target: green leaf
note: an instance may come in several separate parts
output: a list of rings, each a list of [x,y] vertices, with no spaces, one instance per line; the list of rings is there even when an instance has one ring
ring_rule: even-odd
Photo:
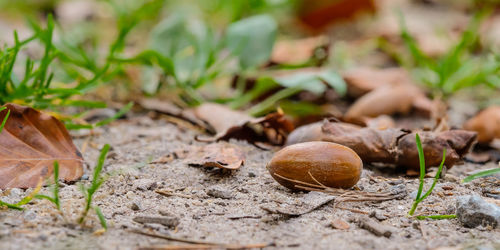
[[[299,88],[311,92],[315,94],[322,94],[326,90],[326,86],[323,83],[318,77],[316,72],[300,72],[295,74],[289,75],[285,77],[275,78],[276,82],[282,86],[288,88]]]
[[[331,70],[326,70],[319,72],[301,72],[284,77],[278,78],[276,80],[279,84],[285,87],[290,88],[302,88],[302,89],[319,95],[323,93],[326,89],[324,82],[326,83],[341,95],[345,94],[347,90],[347,86],[342,77],[335,72]]]
[[[322,72],[318,75],[318,76],[337,92],[339,94],[342,96],[346,94],[347,90],[347,86],[345,82],[341,76],[337,73],[331,70],[326,70]]]
[[[198,79],[203,78],[207,67],[211,64],[216,45],[214,37],[211,30],[202,22],[194,18],[187,19],[186,15],[178,14],[165,19],[155,26],[151,34],[150,41],[150,47],[153,51],[157,51],[164,57],[172,59],[174,66],[175,75],[180,84],[185,84],[194,82]]]
[[[241,68],[246,69],[256,67],[264,63],[269,60],[276,37],[278,25],[273,18],[267,15],[259,15],[240,20],[233,23],[228,27],[225,40],[230,51],[235,55],[239,57],[239,61]]]

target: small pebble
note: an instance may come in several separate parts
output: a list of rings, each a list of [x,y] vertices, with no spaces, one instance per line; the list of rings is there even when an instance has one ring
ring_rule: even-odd
[[[469,195],[465,196],[461,196],[457,198],[456,206],[457,208],[457,218],[464,226],[472,228],[482,225],[484,226],[489,225],[494,228],[500,226],[500,207],[491,203],[484,201],[480,196],[476,195]]]
[[[206,191],[206,194],[215,198],[228,199],[234,198],[233,197],[233,193],[229,190],[222,189],[221,187],[212,187]]]
[[[139,202],[135,201],[136,202],[132,202],[132,204],[130,206],[131,209],[135,211],[138,211],[142,209],[141,204]]]

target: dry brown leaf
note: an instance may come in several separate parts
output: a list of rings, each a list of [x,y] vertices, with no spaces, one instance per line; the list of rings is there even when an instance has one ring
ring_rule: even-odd
[[[275,145],[283,145],[289,132],[293,130],[293,124],[284,115],[281,111],[269,114],[264,117],[254,118],[247,114],[242,112],[233,110],[223,105],[212,103],[206,103],[201,105],[194,110],[196,116],[207,124],[215,133],[213,137],[206,139],[200,139],[203,141],[214,141],[234,139],[246,140],[252,143],[259,142],[268,142]]]
[[[324,120],[324,122],[315,123],[298,128],[290,134],[287,140],[287,145],[309,141],[327,141],[337,143],[348,147],[352,149],[360,156],[364,163],[379,163],[392,164],[405,167],[409,170],[419,170],[418,152],[416,147],[415,132],[407,131],[400,129],[390,128],[383,130],[367,127],[363,128],[355,125],[344,123]],[[427,167],[438,166],[442,159],[443,150],[447,149],[445,164],[449,169],[456,163],[460,161],[465,154],[469,152],[476,139],[476,133],[463,130],[449,130],[451,131],[437,132],[424,131],[418,132],[421,138]]]
[[[312,30],[317,31],[324,29],[331,24],[342,21],[347,21],[354,18],[362,12],[375,12],[376,8],[374,0],[341,0],[339,1],[310,0],[302,2],[298,9],[299,11],[299,20]]]
[[[333,219],[331,224],[333,228],[337,229],[346,230],[350,228],[350,225],[344,220],[340,218],[337,218]]]
[[[468,130],[475,131],[478,133],[478,142],[481,143],[487,144],[491,142],[496,138],[500,138],[500,106],[492,106],[482,111],[474,117],[469,120],[464,124],[464,128]]]
[[[233,170],[237,169],[244,164],[245,159],[245,155],[243,151],[235,145],[228,143],[222,142],[217,143],[213,143],[202,147],[197,151],[193,153],[189,156],[189,165],[194,165],[208,167],[216,167],[220,168]]]
[[[322,46],[327,46],[327,38],[323,36],[318,36],[316,37],[311,37],[302,39],[292,40],[283,40],[277,41],[273,49],[271,57],[272,62],[281,64],[286,63],[288,64],[303,63],[312,58],[316,49]]]
[[[396,84],[405,83],[411,81],[407,71],[402,68],[397,67],[380,69],[365,67],[360,67],[348,70],[342,74],[342,76],[347,84],[349,96],[357,98],[370,92],[381,86],[388,84]]]
[[[3,120],[8,110],[10,110],[10,115],[3,130],[0,134],[0,188],[24,188],[35,187],[41,177],[44,179],[52,175],[54,161],[58,161],[60,166],[59,171],[59,177],[65,181],[74,181],[80,178],[83,173],[83,159],[81,154],[73,143],[71,137],[62,123],[54,117],[40,112],[35,109],[14,104],[6,104],[7,109],[0,112],[0,120]]]
[[[433,113],[433,110],[436,105],[422,93],[419,88],[411,84],[388,84],[380,87],[359,98],[347,111],[344,117],[346,121],[357,123],[367,117],[377,117],[381,115],[390,115],[398,113],[403,114],[409,113],[412,108],[420,108],[423,110],[418,110],[429,116]]]
[[[138,101],[139,105],[140,105],[145,109],[154,111],[175,117],[180,118],[200,127],[204,127],[204,124],[196,117],[191,109],[183,109],[170,102],[154,98],[146,98]]]

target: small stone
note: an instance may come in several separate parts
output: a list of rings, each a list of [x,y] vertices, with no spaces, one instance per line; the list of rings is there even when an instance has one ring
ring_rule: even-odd
[[[342,230],[346,230],[350,228],[350,226],[345,220],[338,218],[336,218],[332,220],[331,225],[333,228]]]
[[[29,210],[25,212],[24,215],[24,219],[28,221],[34,220],[36,217],[37,216],[35,212],[30,210]]]
[[[391,186],[389,189],[390,193],[398,196],[398,199],[404,198],[408,193],[405,184],[397,184],[399,185]]]
[[[250,178],[256,177],[256,174],[252,172],[249,172],[248,175],[248,177],[252,177]]]
[[[206,194],[215,198],[228,199],[229,199],[233,198],[233,194],[231,191],[222,189],[221,187],[212,187],[206,191]]]
[[[409,196],[412,200],[415,200],[418,193],[418,191],[414,191],[410,193]]]
[[[21,189],[17,188],[12,188],[10,191],[9,197],[10,195],[12,198],[16,198],[20,197],[23,193],[23,191]]]
[[[130,206],[131,209],[135,211],[138,211],[142,209],[142,208],[141,204],[137,201],[133,202],[132,203]]]
[[[396,185],[403,184],[403,180],[401,179],[397,179],[395,180],[390,180],[386,182],[391,185]]]
[[[155,189],[157,187],[157,183],[153,180],[149,179],[138,179],[133,182],[133,186],[135,189],[144,191],[149,190]]]
[[[380,221],[386,220],[389,219],[378,211],[375,211],[375,210],[371,212],[369,216],[375,218]]]
[[[466,196],[461,196],[457,198],[456,206],[457,208],[457,218],[464,226],[473,228],[482,225],[486,226],[489,225],[494,228],[500,226],[500,208],[496,205],[487,202],[477,195],[468,195]]]
[[[177,217],[167,217],[147,216],[138,216],[133,218],[133,221],[143,224],[160,224],[169,227],[175,227],[179,225],[180,221]]]

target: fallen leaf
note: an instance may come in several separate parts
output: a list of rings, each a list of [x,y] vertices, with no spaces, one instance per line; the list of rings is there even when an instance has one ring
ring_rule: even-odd
[[[464,125],[464,129],[474,131],[476,131],[478,135],[478,142],[484,144],[488,144],[496,138],[500,138],[500,106],[492,106],[480,112],[474,117],[468,120]]]
[[[312,37],[294,40],[278,40],[274,46],[273,51],[271,57],[271,61],[274,63],[285,64],[292,64],[303,63],[314,57],[315,50],[321,47],[328,47],[328,42],[326,36],[318,36],[316,37]]]
[[[270,113],[264,117],[254,118],[247,114],[242,112],[233,110],[223,105],[212,103],[205,103],[194,109],[195,115],[206,123],[211,130],[215,132],[214,136],[210,138],[198,139],[202,141],[214,141],[234,139],[246,140],[252,143],[259,142],[268,142],[275,145],[282,145],[285,141],[288,134],[294,129],[292,122],[287,119],[282,112]]]
[[[416,147],[415,132],[394,128],[390,128],[382,130],[370,127],[360,127],[356,125],[345,123],[325,120],[324,122],[320,122],[300,127],[293,131],[289,136],[286,145],[309,141],[327,141],[337,143],[348,147],[352,149],[360,156],[364,163],[380,163],[391,164],[405,167],[409,170],[419,170],[418,152]],[[477,136],[475,132],[460,130],[451,130],[449,131],[440,132],[422,131],[418,132],[421,138],[427,167],[438,166],[442,159],[443,150],[446,149],[446,157],[445,164],[449,169],[456,163],[462,160],[463,156],[468,153],[475,141]]]
[[[324,29],[329,25],[342,21],[347,21],[354,18],[362,12],[375,12],[376,9],[374,0],[345,0],[335,1],[314,0],[304,1],[298,8],[300,21],[313,31],[320,31]]]
[[[387,84],[398,84],[403,82],[407,82],[411,81],[410,77],[407,71],[402,68],[397,67],[378,69],[376,68],[362,67],[346,70],[342,75],[347,85],[347,92],[349,96],[357,98],[366,94],[376,89],[377,88]]]
[[[381,115],[404,114],[408,114],[413,107],[417,107],[413,104],[418,103],[418,107],[424,108],[424,113],[431,116],[433,107],[433,102],[425,96],[423,92],[417,87],[411,84],[403,84],[396,83],[392,84],[387,84],[379,87],[358,99],[347,111],[344,117],[346,121],[357,123],[367,117],[377,117]]]
[[[175,117],[180,118],[200,127],[204,127],[204,124],[194,115],[193,110],[189,109],[183,109],[170,102],[161,100],[156,98],[145,98],[137,102],[145,109],[155,111],[159,113],[166,114]]]
[[[350,228],[350,226],[347,222],[342,219],[338,218],[334,218],[336,219],[333,219],[331,224],[333,228],[337,229],[346,230]]]
[[[71,137],[62,123],[54,117],[40,112],[32,108],[13,104],[5,104],[6,109],[0,112],[0,120],[3,120],[8,110],[10,110],[10,115],[3,130],[0,134],[0,188],[24,188],[35,187],[40,177],[46,178],[52,175],[54,161],[58,161],[59,165],[59,177],[65,181],[74,181],[80,178],[83,173],[83,159],[81,154],[73,143]]]
[[[222,142],[217,143],[213,143],[206,146],[201,147],[198,151],[193,152],[189,157],[188,165],[197,165],[207,167],[216,167],[220,168],[233,170],[237,169],[244,164],[245,159],[245,155],[243,151],[235,145],[228,143]]]

